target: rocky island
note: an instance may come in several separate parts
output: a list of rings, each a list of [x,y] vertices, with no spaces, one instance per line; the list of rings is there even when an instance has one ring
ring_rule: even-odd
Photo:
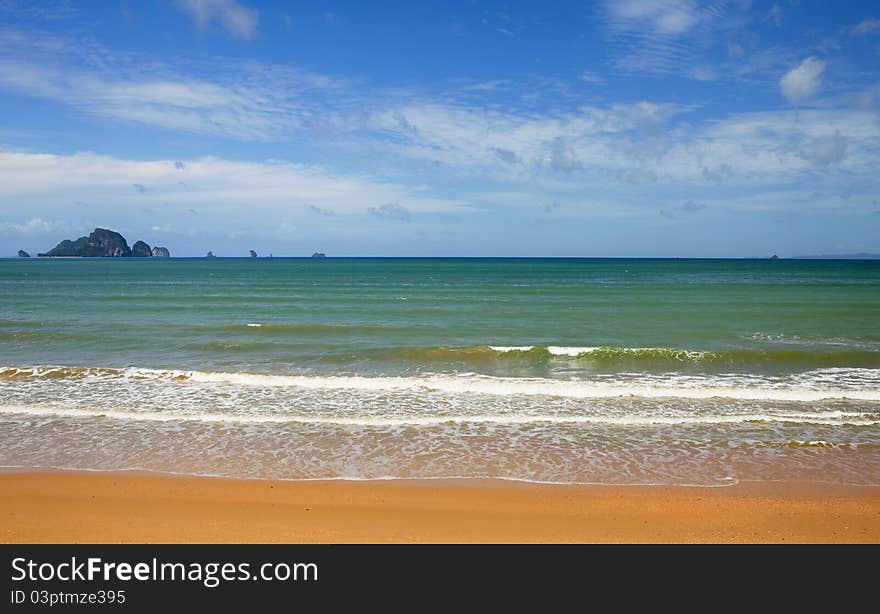
[[[132,245],[131,250],[131,257],[152,257],[152,251],[149,245],[142,241],[138,240]]]
[[[161,247],[151,249],[149,245],[142,241],[138,241],[130,248],[125,238],[120,233],[107,229],[97,228],[86,237],[81,237],[75,240],[63,240],[54,248],[46,252],[37,255],[41,257],[169,257],[170,253],[167,248]]]
[[[27,252],[23,250],[18,250],[18,257],[21,258],[30,258],[30,254]]]

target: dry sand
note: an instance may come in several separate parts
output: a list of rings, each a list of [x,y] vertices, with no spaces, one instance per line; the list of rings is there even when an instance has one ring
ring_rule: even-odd
[[[800,483],[751,483],[721,488],[664,487],[550,486],[494,481],[451,481],[301,482],[237,480],[161,476],[123,473],[54,473],[32,472],[0,474],[0,541],[80,543],[261,542],[317,543],[440,542],[577,542],[837,542],[880,543],[880,488]]]

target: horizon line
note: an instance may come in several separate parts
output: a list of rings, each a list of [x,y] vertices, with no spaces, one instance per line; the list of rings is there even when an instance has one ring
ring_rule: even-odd
[[[367,259],[441,259],[498,260],[502,259],[539,260],[880,260],[880,253],[867,253],[862,253],[784,256],[612,256],[509,256],[505,255],[489,256],[454,256],[450,255],[434,256],[399,255],[345,255],[316,257],[312,256],[271,255],[263,256],[227,256],[215,255],[211,256],[123,257],[97,256],[93,257],[75,256],[5,256],[0,259],[21,261],[36,260],[109,260],[142,261],[165,260],[262,260],[285,259],[318,260]]]

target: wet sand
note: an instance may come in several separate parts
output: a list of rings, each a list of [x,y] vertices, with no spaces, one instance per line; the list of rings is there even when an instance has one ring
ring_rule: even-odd
[[[16,543],[162,543],[185,542],[208,543],[383,543],[438,542],[588,543],[611,542],[789,543],[816,542],[880,543],[880,488],[809,483],[754,482],[721,488],[646,486],[555,486],[496,481],[342,481],[296,482],[177,477],[125,473],[0,473],[0,541]]]

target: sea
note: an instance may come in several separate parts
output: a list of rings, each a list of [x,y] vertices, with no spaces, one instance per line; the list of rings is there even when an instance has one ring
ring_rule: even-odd
[[[560,484],[655,484],[721,486],[755,480],[880,484],[880,261],[809,260],[352,258],[150,259],[0,259],[0,464],[3,468],[149,472],[288,480],[489,478]]]

